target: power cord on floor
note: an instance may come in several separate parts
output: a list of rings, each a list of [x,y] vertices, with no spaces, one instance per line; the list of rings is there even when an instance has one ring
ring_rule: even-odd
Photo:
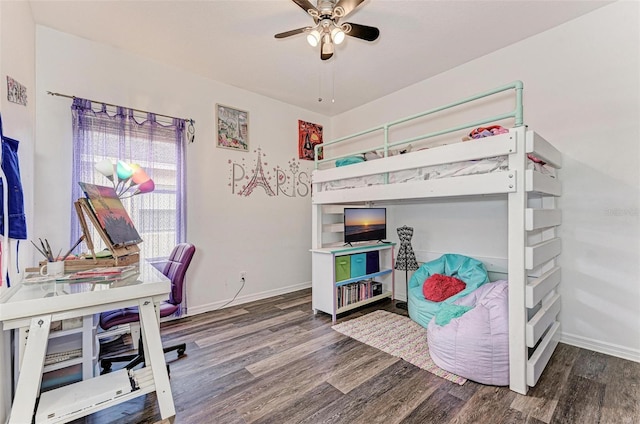
[[[231,300],[226,303],[215,309],[213,310],[219,310],[223,308],[233,302],[237,297],[241,291],[244,287],[245,283],[245,277],[241,277],[241,286]]]

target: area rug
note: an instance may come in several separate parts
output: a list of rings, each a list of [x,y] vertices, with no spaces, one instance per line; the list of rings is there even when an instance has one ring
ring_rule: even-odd
[[[333,329],[347,336],[394,356],[402,359],[418,367],[450,381],[461,385],[465,383],[467,379],[446,371],[436,366],[430,356],[427,341],[427,330],[407,317],[382,310],[378,310],[363,316],[334,325]]]

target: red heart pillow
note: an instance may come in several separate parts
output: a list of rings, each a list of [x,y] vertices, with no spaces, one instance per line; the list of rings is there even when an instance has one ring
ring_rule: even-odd
[[[466,288],[466,284],[462,281],[454,277],[437,274],[433,274],[424,281],[423,288],[423,295],[428,300],[436,302],[440,302],[460,292]]]

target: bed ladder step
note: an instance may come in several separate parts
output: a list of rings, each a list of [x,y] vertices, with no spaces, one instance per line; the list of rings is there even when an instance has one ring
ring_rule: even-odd
[[[525,190],[528,192],[534,192],[556,196],[562,196],[562,188],[561,184],[557,179],[533,170],[526,170],[526,184]]]
[[[535,386],[539,378],[551,357],[558,343],[558,334],[560,326],[560,322],[555,322],[549,330],[533,354],[527,362],[527,385],[531,387]]]
[[[560,238],[557,237],[525,248],[525,267],[527,270],[531,270],[542,264],[543,264],[559,255],[562,249]]]
[[[533,131],[527,131],[526,136],[526,152],[531,153],[554,168],[558,169],[562,167],[562,157],[560,152],[547,141],[539,135]]]
[[[558,209],[539,209],[527,208],[525,211],[525,231],[533,231],[538,229],[559,226],[562,222],[562,212]]]
[[[527,308],[533,308],[552,290],[557,287],[561,280],[561,274],[560,267],[556,266],[544,273],[544,274],[528,283],[526,287],[526,291],[525,295]]]
[[[540,338],[551,324],[555,322],[561,307],[560,294],[556,293],[548,302],[544,302],[541,308],[527,324],[526,327],[526,343],[528,347],[534,347]]]

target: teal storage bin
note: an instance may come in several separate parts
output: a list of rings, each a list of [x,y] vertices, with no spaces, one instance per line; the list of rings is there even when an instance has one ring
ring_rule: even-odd
[[[349,279],[351,275],[351,263],[350,256],[339,256],[335,257],[335,281],[337,282]]]
[[[355,278],[366,275],[366,253],[359,254],[354,254],[349,257],[351,258],[350,265],[350,269],[351,267],[350,274],[351,278]]]

